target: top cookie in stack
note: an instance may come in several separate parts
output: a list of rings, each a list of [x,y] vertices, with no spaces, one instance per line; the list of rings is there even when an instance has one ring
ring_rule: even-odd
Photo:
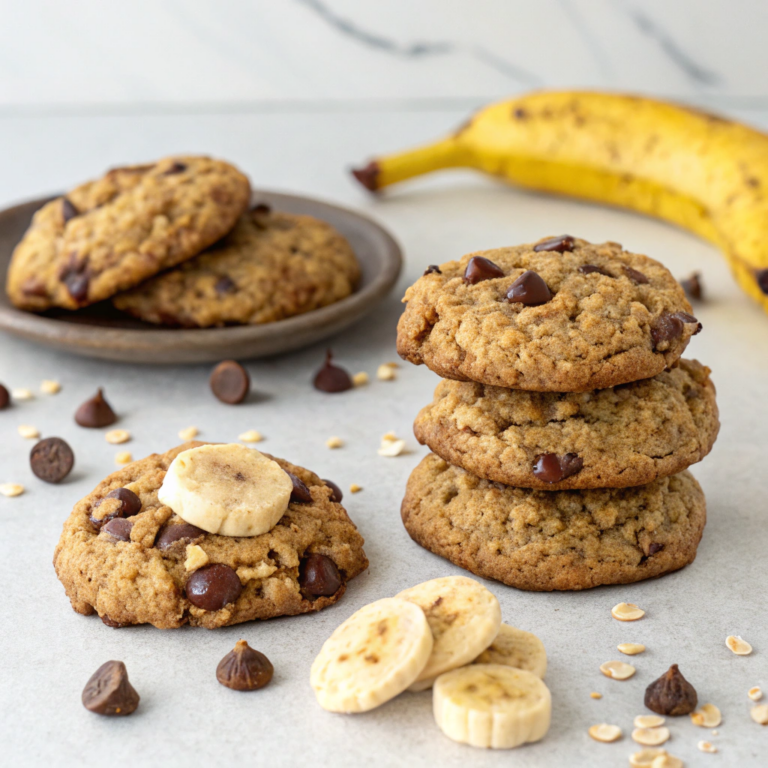
[[[617,243],[592,244],[565,235],[531,244],[470,254],[458,261],[431,267],[406,293],[407,306],[398,326],[398,351],[406,360],[426,365],[445,378],[436,389],[434,401],[417,416],[414,434],[433,451],[413,473],[403,505],[404,525],[419,543],[476,573],[531,589],[577,589],[598,584],[634,581],[676,569],[693,560],[705,521],[704,495],[686,468],[709,453],[719,428],[714,386],[704,365],[680,358],[691,337],[701,329],[680,286],[665,267],[646,256],[627,252]]]

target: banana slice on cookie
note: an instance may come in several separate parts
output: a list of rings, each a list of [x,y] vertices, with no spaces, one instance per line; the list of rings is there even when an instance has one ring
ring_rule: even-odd
[[[310,682],[320,706],[331,712],[352,713],[365,712],[383,704],[408,688],[418,676],[430,657],[433,645],[432,633],[422,610],[412,603],[394,598],[384,598],[363,607],[341,624],[324,644],[311,669]]]
[[[158,493],[158,499],[185,521],[208,532],[228,536],[256,536],[271,530],[287,510],[293,486],[292,480],[279,464],[256,450],[237,444],[215,444],[196,447],[178,454],[169,467]]]
[[[534,673],[498,664],[476,664],[457,669],[439,676],[433,687],[433,709],[435,720],[444,734],[455,741],[485,748],[505,749],[540,740],[548,732],[551,715],[551,697],[547,686]]]
[[[490,646],[475,659],[474,664],[499,664],[531,672],[541,679],[545,677],[547,666],[547,658],[545,649],[541,640],[533,634],[502,623],[498,634]]]
[[[434,638],[434,645],[430,659],[410,690],[415,691],[425,690],[431,686],[438,675],[470,663],[491,644],[498,634],[501,623],[501,612],[498,600],[492,593],[476,581],[465,576],[449,576],[428,581],[401,592],[395,597],[415,603],[424,611]]]

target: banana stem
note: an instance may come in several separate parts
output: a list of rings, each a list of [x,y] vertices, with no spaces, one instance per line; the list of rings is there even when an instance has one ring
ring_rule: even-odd
[[[369,190],[374,191],[401,181],[445,168],[474,166],[471,153],[454,138],[448,138],[432,144],[422,146],[411,150],[378,158],[364,168],[351,171],[355,178]]]

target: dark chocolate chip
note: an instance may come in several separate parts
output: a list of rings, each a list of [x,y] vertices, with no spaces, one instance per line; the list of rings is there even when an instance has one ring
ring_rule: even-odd
[[[314,388],[327,393],[336,393],[345,391],[351,389],[354,385],[348,372],[344,369],[332,363],[332,351],[329,349],[326,354],[325,362],[323,366],[316,374],[313,381]]]
[[[216,670],[216,677],[219,683],[233,690],[246,691],[257,690],[264,687],[271,681],[274,671],[273,665],[265,655],[251,648],[246,641],[240,640],[236,644],[234,649],[221,659]]]
[[[70,472],[74,464],[74,454],[70,446],[62,438],[53,437],[40,440],[32,449],[30,455],[30,463],[33,473],[40,479],[49,483],[57,483],[64,479]]]
[[[66,287],[69,294],[74,301],[78,304],[82,304],[87,300],[89,287],[90,277],[87,272],[67,272],[62,281]]]
[[[10,404],[11,399],[10,394],[8,390],[4,385],[0,384],[0,410],[7,408]]]
[[[164,175],[171,175],[181,173],[187,170],[187,165],[178,161],[174,161],[170,167],[164,172]]]
[[[133,524],[131,521],[121,517],[114,517],[101,526],[101,529],[116,539],[127,542],[130,541],[130,537]]]
[[[596,273],[609,277],[613,277],[613,275],[603,268],[599,266],[593,265],[583,265],[578,268],[579,273],[586,275]]]
[[[759,287],[764,294],[768,295],[768,269],[764,269],[756,272],[756,279]]]
[[[203,536],[206,532],[198,527],[188,523],[181,523],[183,524],[169,525],[163,528],[155,540],[154,547],[163,550],[167,550],[174,544],[179,541],[184,541],[193,540]]]
[[[124,628],[131,625],[127,623],[121,623],[113,620],[105,614],[100,617],[101,621],[107,626],[111,628]]]
[[[521,303],[527,306],[536,306],[544,304],[551,300],[552,295],[545,281],[534,271],[528,270],[518,277],[512,284],[507,293],[507,300],[511,303]]]
[[[199,569],[190,576],[186,583],[186,597],[195,606],[208,611],[216,611],[233,602],[239,597],[242,591],[242,585],[235,571],[229,566],[222,564],[212,564]]]
[[[307,599],[323,596],[333,596],[342,585],[342,578],[336,565],[332,559],[322,554],[314,553],[309,555],[301,562],[299,572],[299,584],[302,595]]]
[[[235,291],[237,286],[232,279],[226,276],[222,276],[216,283],[215,286],[215,290],[217,294],[222,295],[230,293]]]
[[[689,714],[696,709],[698,699],[696,691],[692,685],[687,681],[679,670],[677,664],[673,664],[667,672],[648,686],[645,693],[644,702],[646,707],[659,714],[667,716],[679,716]]]
[[[109,404],[103,396],[103,391],[100,387],[96,395],[82,404],[77,410],[75,416],[75,420],[78,425],[89,428],[98,428],[108,426],[117,422],[117,417]]]
[[[641,272],[630,267],[624,267],[624,271],[628,278],[634,282],[638,284],[648,284],[650,281],[648,277]]]
[[[258,215],[266,215],[271,213],[272,207],[265,203],[258,203],[251,208],[250,213]]]
[[[44,298],[48,296],[48,293],[45,284],[37,278],[30,277],[23,282],[21,289],[24,294],[28,296],[42,297]]]
[[[216,366],[210,375],[210,389],[217,399],[224,403],[232,405],[241,403],[247,397],[250,387],[250,378],[243,366],[233,360],[225,360]]]
[[[429,265],[425,271],[424,271],[423,275],[434,274],[442,274],[442,273],[438,265]]]
[[[569,453],[562,456],[551,453],[546,453],[538,456],[535,463],[533,471],[534,476],[546,483],[556,483],[580,472],[583,468],[583,459],[574,453]]]
[[[688,278],[682,280],[681,284],[688,298],[694,301],[701,301],[704,297],[704,291],[701,273],[697,272],[693,272]]]
[[[562,236],[550,238],[536,244],[533,250],[537,252],[548,251],[564,252],[573,250],[575,243],[574,238],[568,235],[562,235]]]
[[[324,479],[323,482],[332,490],[331,501],[336,503],[340,503],[343,498],[343,494],[341,490],[338,485],[328,479]]]
[[[488,259],[480,256],[470,258],[464,273],[463,278],[465,283],[472,285],[476,284],[482,281],[503,277],[504,273],[500,267]]]
[[[664,549],[664,545],[656,542],[652,542],[649,546],[648,551],[648,556],[654,555]]]
[[[664,344],[668,346],[682,335],[685,324],[697,324],[697,328],[694,333],[694,335],[700,332],[702,327],[696,318],[689,314],[684,312],[677,312],[675,313],[665,313],[660,316],[656,323],[651,329],[651,334],[654,350],[658,349]]]
[[[116,499],[121,502],[120,517],[130,517],[140,513],[142,506],[142,502],[138,495],[129,489],[120,487],[111,491],[105,497],[111,499]]]
[[[697,318],[690,314],[685,312],[680,311],[673,314],[674,317],[678,318],[685,324],[696,324],[697,327],[693,335],[697,335],[702,329],[702,325],[697,319]]]
[[[285,469],[293,484],[293,489],[291,493],[290,501],[294,502],[305,503],[312,502],[311,492],[304,482],[295,475]]]
[[[82,702],[85,708],[97,714],[111,716],[120,716],[129,715],[137,709],[140,699],[139,695],[132,686],[129,681],[126,668],[122,661],[108,661],[95,672],[88,681],[82,693]]]
[[[79,212],[72,202],[67,198],[63,196],[61,207],[62,216],[64,224],[65,224],[71,219],[79,215]]]

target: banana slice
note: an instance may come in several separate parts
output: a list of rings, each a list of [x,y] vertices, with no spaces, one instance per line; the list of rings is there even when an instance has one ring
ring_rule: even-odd
[[[433,645],[432,634],[423,611],[412,603],[394,598],[384,598],[362,608],[340,625],[325,643],[311,668],[310,681],[320,705],[331,712],[355,713],[368,711],[395,697],[413,683],[429,659]]]
[[[501,610],[497,599],[492,593],[476,581],[465,576],[449,576],[428,581],[401,592],[395,597],[415,603],[424,611],[434,638],[434,646],[429,662],[409,690],[420,691],[431,687],[436,677],[448,671],[468,664],[490,645],[498,634],[501,622]]]
[[[476,664],[451,671],[438,677],[433,687],[433,709],[436,722],[445,735],[456,741],[478,747],[501,749],[516,747],[524,743],[538,741],[548,732],[551,715],[551,695],[546,685],[533,673],[498,664]]]
[[[158,499],[186,521],[208,532],[228,536],[255,536],[271,530],[287,510],[293,486],[292,480],[279,464],[257,451],[238,444],[218,444],[200,446],[180,453],[171,463],[158,493]]]
[[[545,649],[541,640],[533,634],[502,623],[498,634],[492,644],[475,659],[474,664],[500,664],[531,672],[541,679],[545,677],[547,666],[547,658]]]

